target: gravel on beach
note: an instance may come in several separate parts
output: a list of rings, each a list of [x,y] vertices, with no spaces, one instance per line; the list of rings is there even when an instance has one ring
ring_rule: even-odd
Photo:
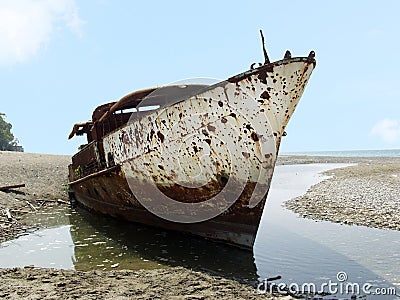
[[[400,158],[352,158],[352,160],[335,158],[335,162],[357,163],[359,164],[347,167],[328,171],[324,173],[330,177],[311,187],[305,195],[286,201],[285,206],[302,217],[317,220],[324,220],[344,224],[365,226],[384,229],[400,230]]]

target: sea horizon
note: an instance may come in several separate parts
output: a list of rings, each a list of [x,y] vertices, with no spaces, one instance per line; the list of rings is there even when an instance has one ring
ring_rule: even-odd
[[[384,149],[380,150],[342,150],[310,151],[306,151],[286,152],[282,152],[281,155],[294,156],[323,156],[346,157],[400,157],[400,149]]]

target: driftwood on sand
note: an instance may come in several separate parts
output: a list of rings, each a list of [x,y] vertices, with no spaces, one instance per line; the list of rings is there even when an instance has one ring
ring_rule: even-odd
[[[5,215],[6,215],[8,220],[11,221],[13,219],[9,209],[7,208],[5,208]]]
[[[16,185],[0,186],[0,191],[6,191],[17,188],[25,187],[25,184],[16,184]]]

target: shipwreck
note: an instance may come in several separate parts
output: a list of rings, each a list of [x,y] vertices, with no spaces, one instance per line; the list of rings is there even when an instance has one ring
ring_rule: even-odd
[[[305,57],[292,57],[288,50],[281,60],[270,62],[263,42],[264,62],[252,65],[249,70],[212,85],[198,84],[178,84],[140,90],[129,94],[117,101],[97,106],[90,121],[75,124],[69,138],[75,135],[86,135],[87,141],[73,157],[69,169],[70,199],[91,210],[126,220],[165,229],[185,232],[247,248],[252,248],[260,222],[282,138],[285,134],[285,128],[297,105],[316,64],[314,51]]]

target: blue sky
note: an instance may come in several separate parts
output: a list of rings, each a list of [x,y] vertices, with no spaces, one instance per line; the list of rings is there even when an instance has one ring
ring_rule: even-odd
[[[400,64],[397,57],[400,52],[400,1],[250,1],[246,3],[231,1],[137,1],[93,0],[89,1],[67,0],[0,0],[0,112],[6,113],[8,121],[13,124],[13,132],[27,152],[73,154],[84,139],[66,140],[73,123],[87,120],[97,105],[118,99],[134,90],[165,84],[187,78],[205,77],[223,79],[248,69],[251,63],[263,60],[258,29],[263,29],[271,61],[281,59],[288,48],[294,56],[306,56],[311,49],[316,51],[317,65],[301,101],[287,129],[288,135],[283,141],[281,151],[380,149],[400,148]]]

